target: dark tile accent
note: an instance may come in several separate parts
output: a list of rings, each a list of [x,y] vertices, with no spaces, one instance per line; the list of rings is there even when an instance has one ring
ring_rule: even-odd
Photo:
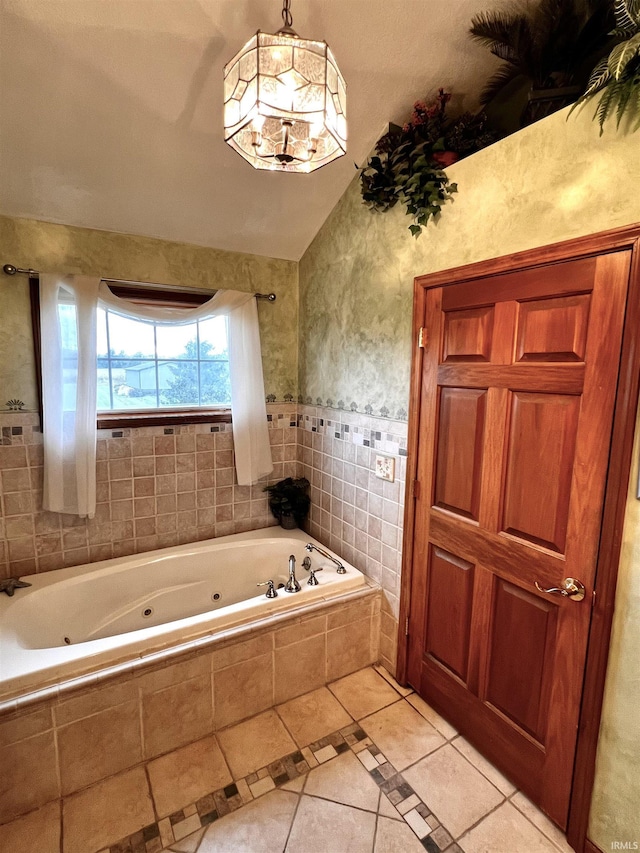
[[[349,424],[345,424],[344,427],[344,432],[347,433],[350,431],[350,427]]]
[[[335,432],[334,436],[336,437],[334,438],[340,439],[341,437],[341,436],[340,432]]]
[[[370,441],[366,439],[363,440],[363,445],[369,447],[370,445]]]
[[[273,420],[273,416],[271,414],[267,414],[267,420],[268,422],[272,422]]]
[[[238,790],[236,784],[232,783],[223,789],[225,795],[228,799],[238,794]]]
[[[183,810],[180,810],[170,815],[169,818],[172,826],[184,820],[185,816]]]
[[[231,807],[230,801],[225,797],[222,791],[217,791],[213,794],[216,810],[221,817],[229,813],[233,810]]]
[[[22,435],[23,433],[23,428],[20,426],[15,426],[11,427],[11,434],[14,435]]]
[[[215,809],[200,816],[201,825],[204,826],[211,824],[220,817]]]
[[[381,440],[381,432],[377,431],[375,433],[375,439],[377,440]]]
[[[220,430],[221,429],[217,426],[211,426],[210,429],[211,432],[219,432]]]
[[[398,452],[400,456],[408,456],[408,452],[407,449],[401,447]]]
[[[115,430],[113,431],[112,432],[112,438],[119,438],[123,437],[123,431],[119,431]]]
[[[173,435],[174,433],[174,429],[169,427],[163,429],[163,431],[165,435]]]
[[[208,794],[196,802],[196,808],[198,813],[201,817],[201,820],[203,815],[212,811],[215,809],[215,802],[213,794]]]
[[[296,764],[304,760],[304,758],[301,752],[300,751],[296,751],[290,755],[291,760]]]
[[[416,806],[416,810],[423,818],[427,819],[433,816],[431,814],[425,803],[421,803]]]
[[[430,853],[441,853],[441,849],[431,837],[432,836],[428,836],[421,840],[423,847]]]
[[[276,786],[279,786],[286,783],[286,782],[290,781],[289,775],[287,773],[283,773],[275,777],[272,777],[274,782]]]
[[[148,841],[159,836],[159,829],[157,823],[153,823],[143,828],[142,832],[144,841]]]
[[[341,743],[335,746],[335,748],[338,754],[341,754],[345,752],[349,751],[349,747],[348,743],[344,742]]]
[[[391,778],[396,772],[395,768],[388,762],[386,762],[378,767],[379,772],[385,780]]]
[[[383,787],[382,786],[385,780],[385,778],[382,774],[378,768],[376,768],[372,770],[371,769],[370,774],[372,778],[379,787]]]

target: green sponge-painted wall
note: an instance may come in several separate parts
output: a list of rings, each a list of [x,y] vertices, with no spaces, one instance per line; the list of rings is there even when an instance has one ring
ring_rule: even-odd
[[[157,239],[0,216],[0,266],[10,262],[16,266],[50,272],[80,273],[110,278],[163,283],[205,288],[277,293],[276,303],[258,302],[266,394],[274,394],[279,401],[287,394],[297,395],[297,335],[298,311],[297,264],[292,261],[231,252]],[[12,278],[0,273],[1,334],[0,339],[0,409],[8,399],[17,398],[24,401],[26,410],[34,411],[37,407],[32,337],[27,276],[21,275]]]
[[[407,416],[411,347],[412,284],[415,276],[536,247],[640,221],[640,133],[625,135],[608,126],[601,138],[588,110],[567,119],[564,110],[454,165],[448,172],[461,190],[436,224],[430,224],[417,240],[406,231],[410,220],[399,208],[383,215],[371,214],[362,204],[356,178],[300,261],[300,314],[299,373],[300,391],[305,399],[357,404],[358,411],[370,406],[376,416],[383,410],[393,417]],[[611,850],[613,842],[640,841],[640,775],[637,771],[637,756],[640,752],[640,669],[640,505],[630,491],[619,587],[589,836],[604,850]]]

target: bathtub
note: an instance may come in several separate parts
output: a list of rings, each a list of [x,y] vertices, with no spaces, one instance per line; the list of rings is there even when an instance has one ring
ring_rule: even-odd
[[[370,587],[363,574],[345,561],[346,574],[338,574],[335,565],[314,551],[310,555],[312,568],[319,569],[317,586],[309,586],[302,564],[306,542],[321,544],[303,532],[271,528],[24,577],[33,586],[16,590],[13,598],[0,594],[0,710],[15,707],[91,682],[92,673],[96,678],[127,672],[137,666],[188,652],[239,632],[247,632],[283,618],[322,607],[324,603],[357,597]],[[296,572],[302,591],[291,594],[280,588],[277,598],[268,598],[257,584],[272,579],[276,587],[287,582],[289,554],[296,557]]]

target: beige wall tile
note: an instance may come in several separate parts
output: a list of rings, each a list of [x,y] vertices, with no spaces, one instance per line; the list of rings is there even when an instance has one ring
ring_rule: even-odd
[[[271,633],[265,633],[244,642],[233,642],[221,648],[218,648],[213,651],[211,657],[213,671],[215,671],[239,662],[260,656],[271,652],[273,644],[273,639]]]
[[[52,730],[0,749],[0,766],[3,770],[0,774],[0,821],[10,819],[47,803],[59,796],[59,789],[53,731]]]
[[[322,633],[305,639],[300,642],[276,649],[274,657],[275,673],[275,702],[279,704],[322,686],[326,684],[326,634]],[[325,621],[323,616],[320,621]]]
[[[149,763],[148,768],[152,794],[159,817],[164,817],[194,802],[204,795],[227,785],[232,781],[231,773],[225,761],[215,736],[210,736],[168,754]]]
[[[212,702],[211,677],[208,673],[152,693],[143,695],[142,706],[143,745],[145,757],[153,757],[204,736],[212,731]]]
[[[371,601],[367,599],[351,605],[341,607],[333,611],[328,614],[327,624],[328,630],[350,624],[356,621],[369,617],[371,613]]]
[[[142,758],[139,706],[137,698],[99,713],[59,728],[57,733],[62,794],[69,794],[95,782],[104,779],[138,763]]]
[[[370,649],[371,633],[371,619],[362,619],[357,621],[329,631],[327,635],[327,675],[329,681],[335,680],[343,676],[367,666],[375,661]]]
[[[155,818],[146,775],[142,766],[106,780],[63,800],[63,853],[88,853],[101,850],[154,822]]]
[[[52,728],[52,716],[51,707],[47,706],[29,713],[23,711],[9,717],[0,720],[0,747],[9,745]]]
[[[327,617],[323,615],[309,618],[296,620],[293,624],[275,631],[275,644],[276,648],[299,642],[304,639],[325,632],[326,630]]]
[[[142,674],[138,679],[138,684],[143,694],[151,693],[169,686],[198,676],[207,675],[210,670],[210,655],[207,653],[184,659],[175,664],[167,666],[161,666],[156,669]]]
[[[234,779],[239,779],[296,750],[296,745],[286,729],[277,713],[273,710],[269,710],[264,713],[217,733],[217,737],[228,765]]]
[[[229,725],[256,714],[273,705],[273,662],[271,653],[238,663],[214,673],[214,716],[216,729]]]
[[[57,726],[61,726],[82,718],[99,712],[136,698],[138,693],[135,680],[131,678],[108,686],[82,692],[66,700],[60,701],[54,708],[54,714]]]
[[[0,853],[60,853],[60,836],[61,826],[59,801],[55,801],[30,814],[9,823],[0,826]]]

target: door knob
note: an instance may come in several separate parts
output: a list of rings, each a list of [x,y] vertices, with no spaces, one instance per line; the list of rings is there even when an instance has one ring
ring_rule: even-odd
[[[536,581],[535,586],[538,591],[550,594],[557,594],[571,599],[575,601],[582,601],[585,597],[585,586],[580,580],[569,577],[562,580],[562,587],[553,587],[545,589]]]

